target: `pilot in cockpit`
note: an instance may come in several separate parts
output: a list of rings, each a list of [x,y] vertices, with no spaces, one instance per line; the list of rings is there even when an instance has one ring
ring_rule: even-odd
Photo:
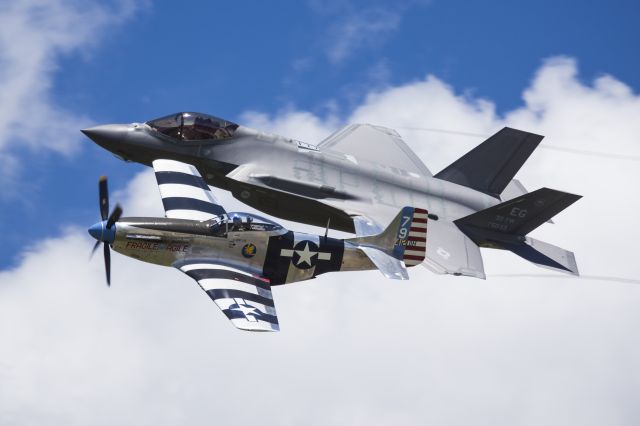
[[[233,224],[230,230],[233,231],[240,231],[242,226],[242,221],[240,217],[236,215],[234,215],[232,219]]]

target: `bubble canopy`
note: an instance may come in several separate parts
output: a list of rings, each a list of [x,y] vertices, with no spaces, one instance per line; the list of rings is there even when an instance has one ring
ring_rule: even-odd
[[[282,226],[270,220],[260,216],[243,212],[230,212],[224,215],[216,217],[207,221],[207,225],[211,230],[211,234],[218,236],[226,236],[228,232],[260,231],[273,232],[278,232],[284,229]]]
[[[227,212],[228,224],[232,224],[245,230],[266,231],[282,230],[282,226],[266,218],[257,215],[244,212]]]
[[[158,132],[175,140],[180,141],[223,140],[232,137],[238,125],[232,122],[213,116],[201,113],[191,112],[181,112],[149,121],[145,123]]]

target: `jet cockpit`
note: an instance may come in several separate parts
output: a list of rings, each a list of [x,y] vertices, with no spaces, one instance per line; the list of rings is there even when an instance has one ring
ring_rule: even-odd
[[[193,112],[180,112],[167,116],[146,122],[146,124],[156,131],[177,141],[193,141],[216,140],[223,140],[232,137],[235,131],[239,126],[235,123],[206,114]]]

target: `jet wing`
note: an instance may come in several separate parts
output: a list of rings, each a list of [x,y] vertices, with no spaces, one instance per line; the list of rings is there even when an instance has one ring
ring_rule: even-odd
[[[251,331],[279,331],[279,325],[271,290],[269,280],[252,274],[244,270],[207,259],[190,259],[173,265],[198,282],[200,286],[216,304],[237,329]]]
[[[400,179],[421,180],[431,175],[428,169],[393,130],[366,124],[348,126],[336,132],[320,143],[316,149],[303,148],[303,154],[299,143],[297,153],[288,157],[272,158],[265,156],[241,165],[226,175],[226,186],[237,199],[263,212],[296,222],[303,216],[305,223],[325,227],[329,221],[331,228],[347,232],[355,232],[353,217],[375,210],[376,214],[383,210],[383,214],[388,220],[376,221],[378,225],[385,226],[395,217],[398,205],[405,205],[409,202],[408,193],[396,194],[396,187],[382,182],[368,184],[369,180],[360,178],[360,172],[382,170],[397,175]],[[349,162],[349,167],[341,167]]]
[[[353,124],[340,129],[318,144],[319,150],[333,150],[349,154],[354,162],[363,160],[396,168],[407,172],[425,176],[433,175],[424,164],[402,139],[396,131],[388,128],[366,124]]]
[[[225,210],[216,199],[210,189],[194,166],[173,160],[159,159],[152,163],[162,199],[166,217],[173,218],[196,220],[207,220],[225,214]]]

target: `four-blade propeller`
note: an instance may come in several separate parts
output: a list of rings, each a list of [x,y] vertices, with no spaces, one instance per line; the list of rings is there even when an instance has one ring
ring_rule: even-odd
[[[117,204],[109,216],[109,202],[107,178],[103,175],[99,181],[99,201],[100,213],[102,221],[95,224],[89,228],[88,232],[97,240],[92,250],[91,255],[93,255],[101,243],[103,243],[103,249],[105,265],[107,286],[110,286],[110,250],[109,245],[115,240],[115,225],[122,215],[122,208]]]

